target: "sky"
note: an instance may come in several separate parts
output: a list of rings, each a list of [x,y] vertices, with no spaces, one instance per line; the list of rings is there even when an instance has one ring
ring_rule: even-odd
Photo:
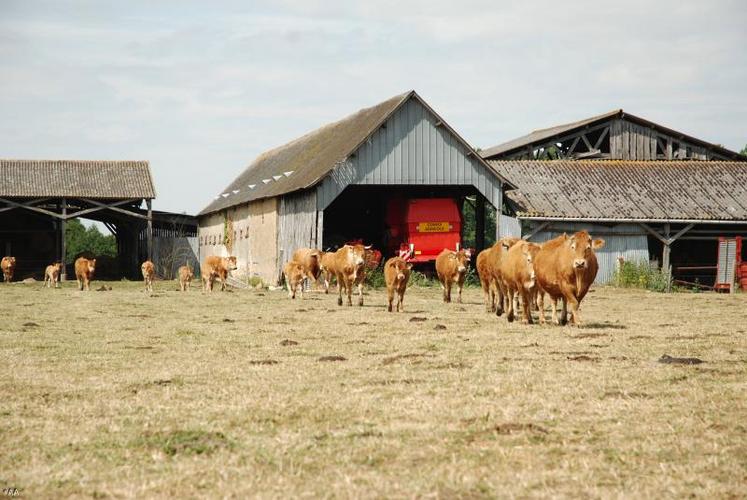
[[[747,144],[747,2],[722,0],[702,1],[499,1],[383,0],[364,2],[329,0],[217,1],[64,1],[0,0],[0,158],[149,160],[157,189],[154,209],[197,214],[258,155],[332,121],[413,88],[474,147],[487,148],[535,130],[619,109],[737,151]]]

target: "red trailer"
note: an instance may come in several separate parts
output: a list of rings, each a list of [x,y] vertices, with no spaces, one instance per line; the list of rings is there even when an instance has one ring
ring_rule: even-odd
[[[397,254],[407,257],[409,261],[419,263],[435,261],[436,257],[444,248],[457,249],[461,242],[462,217],[457,201],[451,198],[435,198],[413,199],[396,198],[389,200],[387,206],[386,220],[387,230],[387,251],[388,255]]]

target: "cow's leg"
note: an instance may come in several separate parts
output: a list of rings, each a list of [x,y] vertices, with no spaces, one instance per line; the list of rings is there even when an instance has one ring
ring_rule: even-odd
[[[397,312],[404,312],[403,301],[405,291],[404,289],[400,291],[399,290],[398,295]]]
[[[485,306],[487,312],[493,312],[491,293],[491,285],[489,279],[481,279],[481,286],[483,290]]]
[[[531,297],[532,293],[526,290],[527,289],[522,288],[521,294],[522,298],[522,310],[523,316],[522,321],[528,324],[533,324],[533,320],[531,314],[532,302]]]
[[[538,295],[537,300],[538,298],[539,319],[539,323],[543,326],[546,322],[544,310],[544,299],[545,295],[543,291],[538,291]]]
[[[451,281],[447,281],[445,285],[446,287],[446,302],[449,303],[451,302],[451,295],[452,283]]]
[[[330,282],[331,278],[328,271],[323,271],[323,275],[325,294],[329,294],[329,290]]]
[[[394,289],[389,287],[388,286],[387,291],[388,308],[388,312],[393,312]],[[398,303],[398,307],[399,309],[399,305]]]
[[[462,303],[462,293],[463,285],[464,281],[459,281],[458,283],[457,281],[458,296],[457,301],[458,303]]]
[[[563,326],[567,324],[567,302],[564,296],[560,299],[561,301],[561,312],[560,319],[558,324]]]
[[[343,290],[343,283],[341,279],[341,275],[340,274],[336,274],[337,281],[338,287],[338,306],[342,306],[343,304],[342,294]]]
[[[509,285],[506,289],[507,293],[507,322],[513,322],[514,318],[514,291]]]
[[[505,288],[502,283],[496,281],[497,295],[497,300],[495,312],[497,316],[501,316],[505,311],[504,303],[505,299]]]
[[[580,327],[581,325],[581,321],[578,310],[579,306],[579,302],[574,295],[570,295],[568,298],[569,303],[572,322],[573,326]]]
[[[347,306],[352,306],[352,297],[354,282],[354,280],[349,280],[351,281],[346,282]]]
[[[364,282],[360,282],[357,286],[358,286],[358,303],[359,307],[364,305],[363,292],[362,294],[364,284],[362,283]]]

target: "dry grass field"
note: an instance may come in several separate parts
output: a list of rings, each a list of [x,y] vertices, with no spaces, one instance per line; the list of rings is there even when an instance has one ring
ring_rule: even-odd
[[[111,282],[112,291],[78,292],[70,282],[57,290],[42,289],[40,284],[0,285],[4,313],[0,329],[0,437],[0,483],[27,497],[388,497],[464,498],[481,497],[745,497],[747,493],[747,295],[665,294],[607,288],[595,288],[581,307],[584,328],[513,325],[484,312],[479,289],[466,290],[464,304],[441,304],[439,288],[410,289],[405,298],[406,313],[386,313],[384,290],[368,291],[365,307],[337,307],[336,296],[314,293],[292,303],[282,291],[180,292],[174,282],[156,282],[156,293],[149,297],[141,291],[142,283]],[[702,358],[699,365],[664,364],[657,361],[663,355]]]

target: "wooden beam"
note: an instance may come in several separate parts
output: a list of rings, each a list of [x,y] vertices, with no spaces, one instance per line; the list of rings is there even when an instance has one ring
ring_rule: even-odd
[[[656,238],[661,242],[666,245],[667,239],[661,235],[656,231],[652,228],[646,224],[641,222],[639,225]]]
[[[131,211],[125,210],[116,206],[109,205],[93,200],[85,198],[81,198],[81,200],[91,204],[98,206],[103,207],[116,212],[121,213],[144,220],[148,220],[148,216],[144,215]],[[132,201],[137,201],[135,200],[129,200]]]
[[[10,200],[4,198],[0,198],[0,201],[6,203],[12,207],[10,208],[21,208],[40,213],[51,216],[57,218],[61,218],[61,215],[51,211],[30,205],[28,204],[20,203]],[[33,203],[38,200],[33,200],[27,203]]]
[[[147,258],[152,261],[153,236],[152,217],[152,202],[149,198],[147,201],[146,199],[147,213]]]
[[[594,149],[590,142],[586,136],[585,134],[581,134],[581,138],[585,144],[587,148],[587,151],[591,151]]]
[[[90,208],[79,210],[75,212],[71,212],[68,216],[68,218],[74,218],[79,217],[83,215],[99,211],[133,202],[138,201],[137,199],[129,199],[127,200],[123,200],[111,203],[102,203],[94,202],[97,206]]]
[[[668,243],[671,244],[695,226],[694,222],[686,226],[668,240]]]
[[[61,281],[66,281],[67,277],[66,272],[66,224],[67,206],[67,202],[65,197],[63,197],[61,203],[61,218],[60,222],[61,238],[61,260],[62,264],[61,273]]]
[[[475,242],[476,250],[478,253],[485,248],[485,212],[486,210],[485,197],[478,193],[476,200],[475,207]]]
[[[599,149],[603,140],[608,133],[609,135],[610,127],[608,126],[603,129],[601,134],[597,140],[595,144],[593,149]]]
[[[528,241],[539,232],[543,230],[545,228],[550,224],[550,221],[544,221],[533,229],[526,235],[522,236],[523,239]]]
[[[568,150],[565,154],[566,159],[567,158],[571,156],[580,139],[580,136],[576,136]]]

